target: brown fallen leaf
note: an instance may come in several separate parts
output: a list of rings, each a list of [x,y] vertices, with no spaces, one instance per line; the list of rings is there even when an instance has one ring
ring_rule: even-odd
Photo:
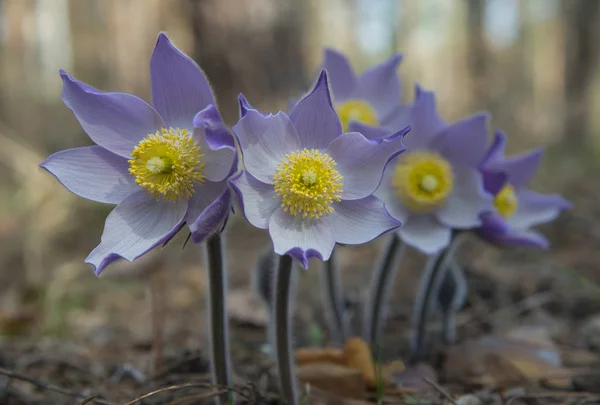
[[[344,345],[344,354],[347,368],[358,370],[361,372],[368,387],[373,388],[377,386],[377,381],[374,363],[370,347],[368,345],[362,338],[355,337],[347,339]]]
[[[0,334],[8,336],[21,336],[29,333],[34,326],[38,318],[33,310],[20,310],[18,311],[0,311]]]
[[[328,363],[340,365],[345,365],[346,361],[344,352],[342,349],[334,348],[300,348],[295,350],[295,362],[297,366],[313,363]]]
[[[323,390],[347,398],[364,399],[366,391],[366,385],[365,380],[360,370],[353,369],[340,365],[329,363],[310,363],[297,367],[296,372],[297,377],[302,383],[309,384]]]

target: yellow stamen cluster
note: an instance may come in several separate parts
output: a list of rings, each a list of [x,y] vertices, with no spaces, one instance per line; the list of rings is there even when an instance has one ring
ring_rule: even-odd
[[[507,218],[511,217],[517,210],[518,206],[518,199],[514,188],[511,184],[506,184],[498,193],[495,197],[494,204],[497,210],[502,217]]]
[[[293,215],[300,215],[304,218],[318,218],[334,211],[330,204],[341,200],[342,184],[342,177],[335,168],[336,162],[327,154],[314,149],[304,149],[286,155],[282,162],[276,167],[276,172],[273,176],[273,183],[276,194],[275,198],[281,197],[281,205],[283,209]]]
[[[414,212],[424,213],[433,211],[443,205],[452,191],[454,179],[451,164],[438,154],[426,151],[408,152],[402,155],[394,170],[392,185],[395,189],[397,194],[406,206]]]
[[[176,128],[164,128],[146,137],[134,148],[131,154],[129,172],[135,179],[136,183],[151,195],[157,198],[163,198],[170,201],[175,201],[183,197],[188,199],[194,192],[194,185],[203,183],[205,177],[202,171],[205,165],[201,160],[200,147],[187,130]]]
[[[377,115],[375,111],[367,102],[360,100],[349,100],[339,104],[336,108],[339,117],[343,128],[343,133],[348,132],[348,127],[350,122],[353,121],[359,122],[364,124],[374,126],[378,125]]]

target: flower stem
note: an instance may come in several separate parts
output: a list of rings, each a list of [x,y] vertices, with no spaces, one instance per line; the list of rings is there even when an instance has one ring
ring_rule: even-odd
[[[423,355],[426,323],[431,314],[437,298],[437,293],[440,289],[443,282],[450,263],[458,247],[469,233],[463,232],[454,235],[448,247],[437,254],[429,257],[423,274],[421,278],[414,306],[412,323],[411,327],[412,331],[410,346],[410,352],[412,360],[420,359]]]
[[[275,335],[275,347],[276,359],[280,388],[283,394],[285,401],[290,405],[298,405],[298,399],[296,385],[292,347],[291,313],[290,302],[292,299],[291,289],[292,281],[292,257],[288,255],[279,256],[279,261],[277,271],[275,275],[275,285],[273,307],[274,313]]]
[[[224,272],[222,240],[220,233],[215,233],[207,239],[206,246],[206,250],[208,265],[209,298],[210,336],[212,375],[213,383],[223,386],[230,386],[230,367],[229,340],[226,310],[226,298],[227,280]],[[219,403],[224,403],[224,396],[219,398]]]
[[[388,301],[395,274],[396,264],[404,251],[404,247],[398,235],[394,232],[390,237],[373,275],[367,299],[364,316],[363,337],[371,347],[380,344],[380,338],[382,329],[386,319],[385,306]]]
[[[467,297],[468,287],[463,268],[457,262],[455,257],[451,257],[451,261],[442,285],[438,293],[438,302],[442,310],[443,322],[443,339],[445,344],[453,344],[456,340],[456,315],[460,309],[464,306]]]
[[[329,260],[323,263],[324,268],[322,272],[323,276],[322,284],[323,296],[326,312],[331,319],[330,320],[332,337],[338,346],[343,346],[345,341],[349,336],[349,322],[344,303],[336,255],[335,247]]]

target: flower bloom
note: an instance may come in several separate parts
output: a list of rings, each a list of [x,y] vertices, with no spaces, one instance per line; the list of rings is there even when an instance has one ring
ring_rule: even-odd
[[[196,64],[172,45],[166,35],[160,34],[150,62],[153,106],[131,94],[103,92],[81,83],[62,71],[63,86],[62,99],[96,145],[65,150],[54,154],[40,164],[49,171],[68,189],[78,195],[95,201],[117,205],[107,218],[100,244],[87,257],[86,262],[93,265],[97,275],[115,259],[122,258],[131,261],[168,240],[187,222],[195,242],[199,242],[220,226],[231,208],[227,179],[235,172],[237,159],[233,135],[226,130],[214,103],[214,98],[207,79]]]
[[[401,103],[401,85],[397,72],[398,66],[402,59],[401,54],[396,54],[386,61],[367,70],[359,76],[355,74],[348,60],[343,54],[327,48],[324,53],[323,68],[327,70],[334,102],[334,106],[342,124],[343,132],[354,131],[361,132],[364,127],[372,127],[371,131],[363,133],[368,137],[372,136],[379,138],[389,135],[407,126],[409,108]],[[373,130],[378,127],[379,131]]]
[[[281,255],[288,254],[297,259],[307,268],[310,257],[328,260],[336,242],[346,244],[361,244],[373,239],[383,233],[399,226],[400,222],[390,217],[382,202],[372,195],[381,180],[384,168],[388,161],[404,149],[402,139],[408,128],[380,141],[369,140],[359,133],[354,132],[342,134],[342,126],[331,103],[326,72],[322,71],[314,89],[292,109],[289,116],[282,112],[272,115],[264,115],[249,106],[244,98],[240,95],[241,119],[233,128],[241,148],[245,171],[231,181],[245,216],[252,225],[262,229],[268,229],[274,244],[275,253]]]
[[[449,125],[437,114],[434,94],[417,88],[417,95],[410,112],[411,132],[405,139],[406,152],[393,159],[386,168],[382,182],[375,194],[384,201],[391,215],[405,224],[396,231],[403,241],[427,254],[435,253],[449,244],[452,229],[468,229],[477,227],[482,223],[478,214],[491,206],[491,196],[483,190],[483,179],[478,167],[485,153],[487,138],[487,114],[479,114],[467,119]]]
[[[521,155],[505,159],[505,149],[506,137],[502,132],[497,131],[493,142],[481,165],[486,190],[494,196],[494,205],[492,210],[481,214],[482,225],[478,230],[478,234],[492,243],[504,246],[533,246],[547,248],[549,243],[545,237],[539,233],[530,229],[533,226],[553,220],[558,216],[561,210],[570,208],[571,204],[559,195],[545,195],[537,193],[525,187],[537,171],[540,163],[542,150],[537,150]]]

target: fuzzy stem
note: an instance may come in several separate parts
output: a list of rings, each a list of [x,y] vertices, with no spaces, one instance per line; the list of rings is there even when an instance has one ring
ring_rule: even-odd
[[[223,386],[230,386],[230,364],[228,328],[226,312],[226,300],[227,280],[224,271],[222,246],[222,242],[220,233],[215,233],[207,239],[206,248],[208,267],[209,298],[210,336],[212,375],[213,383]],[[224,403],[225,395],[219,398],[219,403]]]
[[[291,290],[292,280],[292,257],[288,255],[284,255],[279,257],[278,267],[275,276],[275,285],[273,305],[275,330],[275,347],[276,359],[280,388],[283,394],[285,401],[290,405],[298,405],[298,400],[294,368],[294,359],[292,351],[291,308],[290,302],[292,298]]]
[[[350,333],[348,317],[345,308],[342,291],[340,277],[337,264],[336,250],[334,249],[329,260],[323,263],[323,279],[321,283],[323,292],[323,298],[327,314],[329,315],[330,321],[332,338],[338,346],[343,346]]]
[[[414,306],[412,322],[411,328],[412,332],[410,347],[411,359],[416,360],[422,356],[425,336],[426,323],[433,309],[436,296],[435,294],[440,288],[451,260],[454,256],[456,250],[468,233],[464,232],[455,234],[448,247],[439,253],[428,258],[425,270],[421,278]]]
[[[367,299],[364,316],[363,335],[364,338],[370,346],[379,345],[381,333],[386,317],[385,310],[385,306],[388,301],[395,274],[396,264],[404,251],[404,247],[398,235],[394,232],[390,237],[379,262],[373,275]]]
[[[442,314],[443,318],[443,337],[444,343],[449,344],[455,343],[457,334],[456,331],[456,315],[464,303],[466,293],[466,287],[462,293],[460,290],[460,277],[464,278],[463,269],[457,264],[456,257],[452,256],[448,271],[446,272],[450,272],[452,277],[454,277],[455,287],[454,295],[452,298],[452,302],[447,308],[443,308]],[[465,295],[461,297],[460,294]]]

